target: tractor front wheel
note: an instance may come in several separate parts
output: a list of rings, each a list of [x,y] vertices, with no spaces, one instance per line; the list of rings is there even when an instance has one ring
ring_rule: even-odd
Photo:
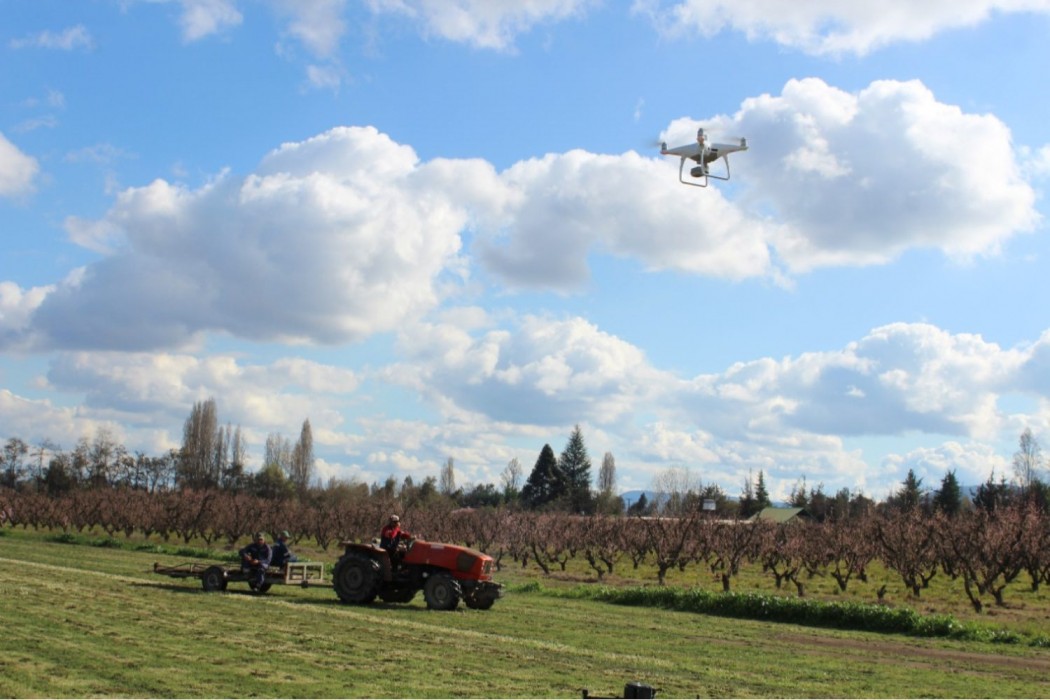
[[[428,608],[434,610],[454,610],[458,605],[462,596],[462,591],[459,582],[448,573],[440,573],[429,576],[424,585],[424,595]]]

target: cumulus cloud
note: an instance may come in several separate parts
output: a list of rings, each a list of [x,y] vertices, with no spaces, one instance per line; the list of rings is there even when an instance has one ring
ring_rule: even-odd
[[[180,424],[193,402],[219,396],[222,420],[253,427],[248,441],[262,445],[267,430],[288,432],[310,417],[318,443],[330,447],[329,460],[340,453],[353,472],[375,481],[394,471],[428,476],[446,457],[454,456],[465,480],[492,481],[491,468],[518,456],[528,463],[535,455],[514,445],[550,443],[553,433],[581,423],[592,444],[612,452],[635,473],[633,487],[649,486],[636,480],[670,464],[695,468],[698,477],[734,490],[743,472],[762,470],[773,493],[786,494],[798,479],[862,490],[881,497],[887,484],[899,482],[910,467],[930,481],[955,468],[965,484],[1005,464],[994,446],[1030,425],[1042,436],[1050,422],[1042,387],[1050,386],[1050,330],[1035,342],[1006,349],[970,334],[953,334],[929,324],[889,324],[839,349],[737,363],[715,373],[683,378],[653,366],[640,349],[582,319],[488,314],[470,308],[442,315],[442,322],[406,325],[397,342],[397,361],[364,375],[296,357],[258,364],[230,355],[106,352],[58,352],[46,375],[47,390],[86,397],[75,415],[49,404],[5,394],[0,421],[24,425],[13,412],[30,409],[40,425],[18,434],[41,435],[42,426],[63,426],[61,436],[115,424],[162,442],[165,426]],[[405,419],[383,415],[382,407],[358,416],[355,396],[370,397],[365,381],[404,387],[423,398],[441,420]],[[944,444],[905,454],[892,453],[873,469],[852,441],[870,445],[916,433],[932,436]],[[1013,413],[1018,395],[1040,405],[1034,414]]]
[[[1003,242],[1020,231],[1030,230],[1038,220],[1033,189],[1023,178],[1007,127],[994,116],[967,114],[957,107],[939,102],[921,82],[878,81],[857,93],[846,93],[814,78],[789,81],[780,96],[765,95],[746,100],[736,115],[705,120],[714,132],[748,135],[751,149],[738,160],[737,172],[747,198],[771,206],[781,225],[771,243],[790,270],[801,272],[820,266],[884,263],[909,248],[933,248],[958,259],[997,252]],[[679,122],[668,131],[681,133],[694,123]]]
[[[438,281],[457,254],[468,215],[439,189],[428,185],[428,167],[419,165],[414,152],[370,128],[338,128],[304,142],[285,144],[266,157],[256,172],[240,180],[226,174],[196,189],[161,180],[122,192],[107,216],[96,222],[68,222],[71,235],[98,250],[119,245],[118,251],[60,283],[35,311],[33,332],[39,345],[72,348],[148,349],[185,346],[206,331],[223,331],[249,339],[331,343],[352,341],[398,327],[406,319],[427,312],[439,301]]]
[[[441,399],[451,414],[455,408],[497,421],[538,425],[561,425],[578,419],[599,426],[641,420],[649,425],[648,451],[660,457],[719,459],[712,437],[721,443],[761,443],[772,449],[797,451],[799,455],[841,447],[840,436],[895,436],[914,431],[992,441],[1008,424],[999,400],[1004,394],[1036,392],[1050,380],[1050,334],[1027,347],[1007,350],[972,334],[951,334],[932,325],[898,323],[880,327],[840,350],[808,353],[779,360],[765,358],[732,365],[719,373],[681,379],[651,366],[640,349],[579,318],[559,319],[527,316],[481,327],[434,324],[410,328],[398,343],[408,362],[390,367],[388,379]]]
[[[673,121],[662,135],[671,146],[692,142],[699,122],[706,126],[716,142],[732,135],[748,136],[750,149],[734,156],[733,187],[709,187],[699,196],[677,184],[677,162],[661,162],[632,153],[612,157],[576,151],[520,162],[500,175],[504,190],[495,206],[477,215],[478,236],[474,249],[479,258],[509,286],[569,290],[582,288],[587,279],[586,257],[595,250],[639,259],[649,270],[673,270],[732,279],[802,273],[825,266],[883,264],[914,248],[935,249],[958,261],[998,251],[1006,240],[1038,223],[1034,189],[1026,182],[1006,126],[994,116],[968,114],[955,106],[942,103],[920,82],[879,81],[854,94],[839,90],[818,79],[789,80],[781,94],[748,98],[735,115]]]
[[[924,40],[942,31],[977,25],[997,13],[1050,13],[1050,4],[1043,0],[963,0],[956,2],[911,2],[907,0],[891,0],[882,3],[817,1],[787,3],[769,0],[634,0],[634,12],[650,15],[660,31],[677,36],[696,33],[709,37],[726,30],[743,32],[751,41],[768,40],[815,55],[851,53],[861,55],[891,43]]]
[[[480,258],[510,286],[567,289],[579,288],[587,279],[586,256],[595,248],[619,255],[640,258],[650,270],[669,269],[733,279],[766,275],[771,267],[766,240],[774,237],[769,226],[730,204],[716,188],[699,199],[684,192],[666,163],[629,152],[617,157],[576,151],[520,162],[500,175],[508,192],[495,212],[479,215],[476,249]]]
[[[928,324],[896,323],[881,327],[841,350],[806,354],[777,361],[766,358],[732,366],[721,374],[696,377],[677,397],[687,414],[703,417],[698,424],[737,440],[805,434],[833,436],[893,436],[915,431],[941,435],[955,435],[977,439],[992,439],[1002,430],[1004,415],[998,401],[1003,392],[1028,391],[1025,377],[1035,371],[1029,365],[1044,351],[1039,345],[1025,349],[1004,349],[973,334],[951,334]]]
[[[116,417],[136,425],[151,424],[160,425],[179,424],[194,403],[210,397],[222,397],[219,406],[222,420],[259,428],[289,429],[311,415],[322,424],[332,424],[331,396],[353,394],[361,381],[353,371],[296,358],[279,359],[267,365],[247,363],[232,356],[218,355],[200,357],[186,354],[150,353],[76,352],[57,354],[46,376],[51,389],[85,395],[84,406],[101,416]]]
[[[469,314],[470,322],[435,324],[407,329],[398,345],[406,359],[381,373],[388,382],[406,386],[428,397],[444,418],[444,425],[489,426],[493,444],[506,444],[509,426],[534,426],[548,429],[579,423],[615,436],[619,456],[640,468],[646,464],[694,465],[706,481],[731,482],[748,469],[764,471],[771,486],[786,493],[798,478],[868,490],[902,477],[917,455],[893,456],[873,471],[860,450],[846,445],[850,439],[881,440],[917,433],[954,438],[938,449],[940,462],[924,457],[939,476],[954,463],[968,479],[991,468],[992,445],[1016,428],[1017,418],[1006,413],[1004,396],[1035,394],[1050,381],[1050,334],[1031,345],[1005,349],[971,334],[953,334],[928,324],[889,324],[842,348],[775,360],[768,358],[733,365],[718,373],[682,379],[652,366],[641,350],[579,318],[555,319],[532,316],[487,319],[486,324]],[[444,434],[450,446],[462,442]]]
[[[34,180],[39,170],[39,165],[36,159],[23,153],[0,132],[0,197],[8,197],[20,195],[32,191]]]
[[[584,14],[587,9],[595,4],[594,0],[453,0],[437,3],[426,0],[368,0],[373,12],[407,17],[420,24],[423,34],[486,49],[505,50],[511,48],[517,35],[524,33],[541,23],[559,21]]]
[[[663,375],[649,366],[642,350],[602,331],[581,318],[560,320],[526,315],[512,329],[494,328],[475,333],[449,324],[415,326],[401,336],[399,346],[410,362],[391,367],[386,373],[390,381],[408,385],[430,397],[454,415],[458,411],[481,415],[493,421],[537,425],[561,425],[583,419],[597,423],[614,423],[633,412],[636,405],[651,394]]]
[[[224,173],[196,189],[162,180],[120,192],[111,210],[100,220],[66,219],[70,239],[108,256],[57,285],[36,311],[32,329],[40,346],[136,349],[179,346],[214,331],[251,339],[330,343],[356,341],[422,317],[471,278],[475,261],[491,276],[483,280],[514,289],[581,290],[588,282],[588,255],[605,254],[635,259],[651,271],[668,270],[735,280],[758,277],[774,280],[826,266],[884,264],[910,248],[934,249],[956,259],[997,252],[1007,239],[1037,224],[1034,189],[1024,180],[1005,125],[993,116],[968,114],[940,102],[919,82],[879,81],[856,93],[843,92],[815,78],[788,82],[780,95],[748,98],[736,114],[704,120],[711,132],[747,134],[751,147],[736,158],[733,182],[699,191],[679,185],[675,160],[658,156],[594,154],[578,150],[522,161],[499,173],[485,160],[439,159],[421,163],[413,150],[370,127],[342,127],[274,150],[245,178]],[[678,119],[663,134],[671,144],[695,138],[696,120]]]

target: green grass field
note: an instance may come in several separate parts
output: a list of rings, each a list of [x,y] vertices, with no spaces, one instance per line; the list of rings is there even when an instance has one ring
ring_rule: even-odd
[[[357,607],[340,605],[331,589],[275,587],[265,596],[251,595],[243,584],[232,584],[226,593],[203,593],[198,581],[170,579],[150,573],[153,562],[179,563],[179,557],[132,550],[55,543],[46,534],[6,530],[0,538],[0,604],[4,626],[0,641],[0,697],[580,697],[584,687],[594,695],[620,696],[627,681],[642,681],[657,688],[659,697],[1050,697],[1050,649],[833,630],[623,606],[553,596],[526,584],[539,576],[510,568],[498,577],[511,589],[490,611],[430,612],[420,597],[410,605]],[[1022,628],[1048,626],[1042,593],[1019,603],[1027,614],[1000,618]],[[569,573],[543,585],[554,588],[577,587],[581,572]],[[937,591],[925,605],[936,605]]]

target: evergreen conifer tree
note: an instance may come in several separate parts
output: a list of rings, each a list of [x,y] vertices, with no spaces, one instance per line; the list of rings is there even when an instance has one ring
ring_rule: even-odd
[[[533,509],[541,509],[555,503],[567,494],[567,485],[565,477],[549,444],[545,444],[521,492],[521,501],[526,508]]]
[[[570,510],[575,513],[588,514],[592,512],[594,500],[590,489],[591,481],[590,471],[591,464],[580,426],[576,425],[560,457],[559,466],[565,478]]]

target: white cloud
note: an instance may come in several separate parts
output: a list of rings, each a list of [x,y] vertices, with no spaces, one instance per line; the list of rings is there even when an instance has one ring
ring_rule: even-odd
[[[338,67],[322,65],[311,65],[307,67],[307,79],[310,85],[315,88],[334,90],[338,89],[342,82],[342,71]]]
[[[492,421],[534,425],[559,426],[582,420],[605,424],[614,423],[627,416],[666,379],[648,365],[641,350],[596,328],[581,318],[561,320],[526,315],[510,329],[490,329],[476,336],[452,325],[428,325],[407,328],[398,344],[410,361],[387,369],[388,381],[406,384],[444,406],[454,416],[460,411],[483,416]]]
[[[264,159],[257,172],[239,181],[227,174],[195,190],[161,180],[122,192],[108,214],[99,222],[69,221],[70,233],[99,250],[123,240],[118,251],[56,287],[35,313],[35,331],[41,344],[60,347],[137,349],[179,347],[208,331],[223,331],[251,339],[297,342],[347,342],[395,328],[439,303],[438,280],[457,254],[468,214],[428,181],[431,176],[412,151],[369,128],[339,128],[301,143],[285,144]]]
[[[288,23],[285,31],[306,47],[311,54],[318,57],[327,58],[334,55],[346,30],[343,14],[346,4],[345,0],[312,0],[305,2],[298,0],[273,0],[273,5],[279,15],[287,19]]]
[[[49,30],[43,31],[37,34],[18,39],[10,40],[9,45],[12,49],[39,48],[66,51],[70,51],[78,49],[91,49],[94,45],[94,41],[89,31],[82,25],[76,25],[56,33]]]
[[[511,286],[577,289],[587,280],[586,258],[593,247],[641,259],[649,269],[670,269],[733,279],[769,274],[770,261],[765,239],[773,236],[765,222],[751,218],[728,202],[715,187],[700,198],[682,188],[666,163],[629,152],[620,156],[595,155],[579,150],[518,163],[499,176],[506,191],[496,212],[479,215],[477,222],[481,236],[476,245],[479,256]]]
[[[886,263],[910,248],[935,249],[957,260],[996,252],[1005,240],[1037,224],[1034,190],[1023,179],[1006,127],[991,115],[972,115],[940,102],[919,82],[879,81],[854,95],[810,79],[789,81],[780,95],[748,98],[734,116],[717,116],[703,122],[713,133],[746,133],[751,150],[735,155],[734,187],[684,188],[677,181],[677,162],[658,156],[594,154],[578,150],[522,161],[499,173],[486,161],[442,159],[421,163],[413,150],[368,127],[342,127],[274,150],[251,175],[239,179],[226,172],[197,190],[162,180],[121,192],[105,217],[95,221],[67,218],[70,239],[110,256],[56,287],[35,315],[34,328],[42,345],[131,349],[179,346],[213,330],[251,339],[333,343],[358,340],[420,318],[469,281],[475,260],[505,287],[575,291],[588,280],[588,256],[595,253],[634,258],[650,270],[670,270],[736,280],[760,276],[775,280],[824,266]],[[664,134],[670,142],[691,139],[697,122],[680,118]],[[459,251],[463,233],[470,232],[469,260]],[[870,388],[859,383],[850,390],[871,398]]]
[[[771,442],[802,433],[817,436],[893,436],[913,432],[991,440],[1003,431],[1005,416],[998,400],[1004,392],[1027,392],[1033,375],[1046,373],[1034,363],[1045,346],[1040,344],[1025,350],[1003,349],[972,334],[950,334],[929,324],[896,323],[874,329],[865,337],[838,351],[813,352],[777,361],[766,358],[734,365],[721,374],[700,376],[684,384],[670,399],[699,426],[729,440]]]
[[[733,117],[720,117],[705,122],[716,132],[748,135],[751,149],[739,158],[736,174],[745,190],[741,198],[769,205],[782,226],[771,243],[790,269],[800,273],[819,266],[885,263],[909,248],[932,248],[958,259],[997,252],[1004,241],[1020,231],[1030,230],[1038,221],[1033,188],[1023,180],[1008,128],[994,116],[966,114],[957,107],[939,102],[920,82],[878,81],[856,94],[845,93],[814,78],[788,81],[781,95],[749,98]]]
[[[52,361],[47,376],[49,387],[60,392],[84,394],[84,405],[100,416],[116,418],[138,427],[145,425],[161,426],[182,423],[194,402],[217,396],[222,422],[250,426],[253,430],[287,432],[297,428],[305,418],[330,429],[340,422],[333,408],[335,396],[344,397],[358,390],[359,379],[354,372],[297,358],[281,358],[267,365],[247,363],[233,356],[219,355],[199,357],[185,354],[153,353],[77,352],[58,354]]]
[[[50,286],[37,287],[24,290],[14,283],[9,281],[0,281],[0,345],[9,345],[17,348],[17,339],[23,336],[30,324],[31,316],[49,293],[54,289]]]
[[[47,400],[31,399],[19,396],[5,388],[0,388],[0,420],[3,424],[7,435],[19,437],[34,446],[44,439],[67,439],[72,442],[82,436],[92,436],[100,428],[105,428],[111,432],[116,439],[124,439],[126,433],[120,425],[86,415],[82,408],[56,405]],[[72,445],[61,446],[69,449]],[[167,450],[167,444],[162,449]]]
[[[23,153],[0,132],[0,197],[21,195],[33,191],[33,182],[39,171],[39,165],[36,159]]]
[[[1049,13],[1050,5],[1046,0],[934,0],[919,3],[908,0],[888,0],[884,2],[840,2],[836,0],[810,0],[788,3],[774,0],[635,0],[633,11],[650,15],[660,32],[676,36],[699,32],[702,36],[712,36],[727,29],[742,32],[752,41],[769,40],[816,55],[852,53],[862,55],[888,44],[903,41],[921,41],[947,30],[978,25],[994,14],[1023,12]]]
[[[1050,145],[1045,145],[1037,149],[1022,148],[1021,153],[1023,168],[1025,173],[1032,178],[1045,178],[1050,176]]]
[[[901,481],[910,469],[922,480],[922,488],[935,492],[939,489],[942,480],[949,471],[954,471],[960,486],[973,486],[986,482],[994,471],[996,481],[1000,477],[1010,478],[1010,464],[1006,458],[998,454],[987,445],[976,443],[962,443],[950,441],[939,446],[914,450],[902,455],[894,454],[886,456],[884,463]],[[894,487],[899,490],[899,481]]]
[[[205,37],[239,25],[243,21],[243,17],[236,7],[236,0],[179,0],[182,7],[182,12],[179,21],[182,31],[183,39],[188,42],[196,41]]]
[[[1007,129],[995,116],[966,114],[955,106],[941,103],[919,82],[880,81],[857,93],[842,92],[817,79],[789,80],[780,96],[764,95],[746,100],[736,114],[702,120],[717,142],[739,134],[749,137],[749,151],[732,155],[734,188],[715,186],[699,192],[679,186],[674,158],[661,162],[632,153],[612,157],[576,151],[520,162],[500,174],[501,191],[489,194],[489,209],[478,208],[476,253],[508,286],[579,290],[587,280],[587,256],[595,250],[637,258],[651,270],[669,269],[732,279],[763,276],[779,279],[779,265],[796,274],[827,266],[885,264],[910,248],[930,248],[958,260],[997,252],[1005,240],[1036,225],[1035,190],[1025,181]],[[698,120],[678,119],[663,133],[670,146],[693,141]],[[730,201],[722,191],[736,193]]]
[[[398,15],[410,18],[421,25],[423,34],[487,49],[506,50],[511,48],[517,35],[527,32],[537,25],[546,22],[560,21],[583,14],[595,4],[594,0],[446,0],[439,2],[424,0],[368,0],[373,12]]]
[[[994,445],[1013,441],[1022,426],[1031,425],[1041,437],[1050,423],[1050,409],[1043,401],[1034,413],[1006,415],[1003,396],[1029,395],[1037,401],[1050,383],[1050,330],[1036,342],[1006,350],[977,336],[951,333],[927,324],[893,324],[875,329],[842,349],[735,364],[718,373],[684,379],[652,367],[641,350],[579,318],[554,319],[535,316],[483,315],[476,308],[444,314],[445,324],[407,325],[396,348],[402,359],[364,377],[351,371],[290,356],[258,365],[231,355],[105,352],[58,353],[52,360],[44,390],[85,397],[76,412],[6,393],[0,421],[31,437],[90,433],[98,426],[123,425],[131,445],[172,443],[166,427],[181,424],[193,402],[219,396],[221,421],[248,426],[249,445],[261,446],[268,431],[290,434],[308,417],[331,474],[379,480],[394,472],[431,476],[449,455],[455,458],[463,481],[494,481],[504,463],[517,456],[528,467],[542,442],[556,443],[580,423],[594,452],[612,451],[625,471],[623,487],[646,487],[657,472],[671,464],[693,468],[699,478],[735,493],[743,473],[762,470],[773,493],[785,496],[798,478],[836,490],[845,485],[880,497],[911,468],[931,481],[953,468],[966,484],[1005,464]],[[853,435],[869,441],[908,435],[958,436],[936,448],[889,455],[878,468],[866,465],[863,453],[843,443]],[[359,416],[360,402],[378,400],[376,381],[407,388],[440,414],[440,421],[386,416],[381,404]],[[0,289],[0,299],[17,302],[8,285]],[[19,412],[27,410],[37,423],[30,429]]]

